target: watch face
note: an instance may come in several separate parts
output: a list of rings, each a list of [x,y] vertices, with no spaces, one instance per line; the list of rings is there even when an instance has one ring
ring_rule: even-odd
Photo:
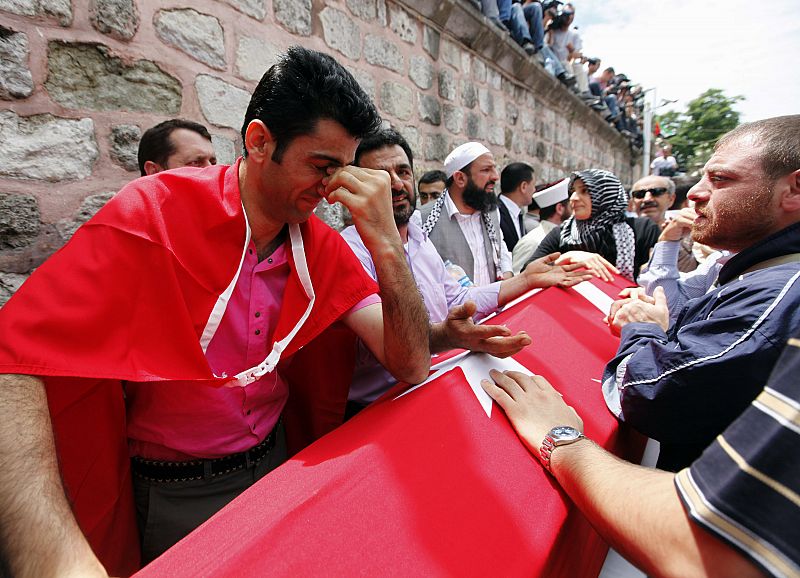
[[[568,441],[577,439],[580,435],[580,432],[574,428],[569,426],[558,426],[551,430],[550,434],[554,441]]]

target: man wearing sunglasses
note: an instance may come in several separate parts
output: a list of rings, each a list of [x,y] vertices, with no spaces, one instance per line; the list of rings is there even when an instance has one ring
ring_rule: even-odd
[[[634,209],[639,217],[648,217],[658,225],[663,227],[665,219],[665,213],[675,201],[675,184],[670,178],[657,176],[648,176],[635,182],[631,190],[631,194]]]

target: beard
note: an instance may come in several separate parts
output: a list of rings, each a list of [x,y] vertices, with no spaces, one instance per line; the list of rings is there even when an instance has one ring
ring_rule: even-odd
[[[692,240],[715,248],[733,251],[740,251],[763,239],[776,229],[776,221],[771,212],[765,211],[773,202],[773,194],[769,183],[765,183],[751,194],[743,195],[724,204],[718,202],[712,214],[707,212],[708,202],[702,205],[698,204],[695,208],[706,217],[706,221],[700,224],[696,222],[692,228]]]
[[[399,227],[407,224],[416,208],[416,191],[407,194],[408,206],[401,206],[393,207],[393,214],[395,223]],[[405,193],[404,189],[401,194]]]
[[[496,194],[485,190],[478,187],[470,177],[462,193],[462,198],[465,204],[476,211],[485,212],[496,208],[498,200]]]

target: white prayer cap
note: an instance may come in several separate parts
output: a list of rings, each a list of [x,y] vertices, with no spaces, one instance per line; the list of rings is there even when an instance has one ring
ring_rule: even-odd
[[[446,158],[444,164],[446,176],[450,178],[454,172],[460,170],[480,156],[492,152],[482,144],[477,142],[469,142],[455,148]]]
[[[569,198],[569,193],[568,188],[570,179],[567,177],[553,185],[534,194],[532,199],[535,201],[539,208],[545,208],[566,200]]]

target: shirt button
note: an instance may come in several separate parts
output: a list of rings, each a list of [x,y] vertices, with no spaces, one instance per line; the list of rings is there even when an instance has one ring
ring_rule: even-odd
[[[256,334],[254,335],[260,335],[261,332],[260,329],[256,329],[254,333]]]
[[[258,318],[262,315],[261,314],[260,312],[255,312],[255,317]]]
[[[248,253],[252,255],[253,254],[253,250],[252,249],[248,249]]]
[[[270,265],[273,261],[273,259],[272,258],[268,258],[267,260]]]

